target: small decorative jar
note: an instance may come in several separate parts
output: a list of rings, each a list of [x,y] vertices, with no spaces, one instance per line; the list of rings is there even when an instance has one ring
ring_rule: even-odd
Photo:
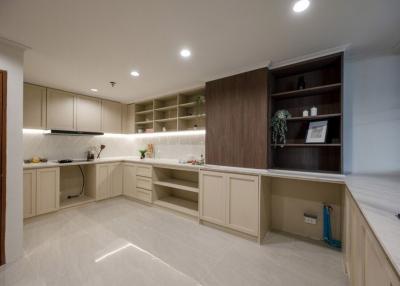
[[[318,111],[317,107],[313,106],[311,109],[311,116],[317,116],[318,115]]]
[[[303,113],[303,117],[308,117],[309,115],[309,111],[308,110],[304,110]]]

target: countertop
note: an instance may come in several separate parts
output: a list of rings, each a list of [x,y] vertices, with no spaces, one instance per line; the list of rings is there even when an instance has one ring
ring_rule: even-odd
[[[400,273],[400,220],[395,215],[400,212],[400,171],[399,173],[376,175],[378,174],[362,175],[350,175],[346,176],[345,183],[360,209],[369,225],[398,273]]]

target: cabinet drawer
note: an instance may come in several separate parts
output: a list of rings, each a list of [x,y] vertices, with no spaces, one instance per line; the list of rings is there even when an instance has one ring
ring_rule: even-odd
[[[137,165],[136,170],[136,175],[144,177],[148,177],[151,178],[152,176],[152,167],[150,166],[141,165]]]
[[[136,191],[136,198],[143,201],[150,203],[152,202],[152,192],[150,191],[139,188],[137,188]]]
[[[152,190],[152,180],[150,178],[146,178],[138,176],[136,176],[136,187],[139,188],[148,190]]]

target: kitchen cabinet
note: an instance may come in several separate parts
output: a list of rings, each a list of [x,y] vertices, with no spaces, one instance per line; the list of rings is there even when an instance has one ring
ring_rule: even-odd
[[[123,167],[121,163],[119,163],[109,164],[110,189],[110,195],[111,197],[115,197],[123,194],[123,174],[124,172]]]
[[[77,104],[76,113],[77,114],[76,121],[77,130],[80,131],[101,132],[101,100],[96,98],[81,96],[77,96],[76,99]]]
[[[377,285],[388,286],[400,286],[400,279],[392,265],[385,254],[383,249],[379,243],[355,202],[352,198],[349,191],[346,189],[345,200],[345,261],[346,271],[349,277],[351,286],[373,286]]]
[[[258,235],[259,223],[259,180],[258,176],[253,176],[234,174],[227,174],[227,216],[226,214],[227,224],[230,228],[256,236]]]
[[[206,163],[216,165],[267,169],[267,155],[268,109],[268,69],[264,68],[212,81],[206,83],[205,96],[205,104],[207,116],[206,125]],[[244,152],[244,145],[246,149],[251,150],[251,152]]]
[[[123,194],[123,169],[121,163],[112,163],[108,164],[96,164],[96,200],[100,200],[118,196]]]
[[[122,131],[122,107],[121,103],[111,101],[103,100],[102,101],[102,131],[106,133],[121,133]]]
[[[32,217],[36,215],[36,187],[37,189],[36,182],[36,170],[27,170],[23,172],[23,217],[26,218]]]
[[[225,225],[226,221],[226,179],[224,173],[202,171],[200,174],[200,219],[221,225]]]
[[[126,163],[124,164],[123,191],[124,195],[139,200],[149,203],[152,203],[152,166],[139,164]]]
[[[136,173],[135,171],[136,167],[135,165],[130,163],[125,163],[127,164],[124,164],[123,186],[123,194],[129,197],[134,198],[136,197],[136,183],[135,181],[136,177]]]
[[[259,180],[258,176],[245,175],[207,171],[200,171],[200,219],[206,221],[233,229],[245,233],[258,237],[259,229]]]
[[[23,110],[23,128],[42,129],[46,129],[46,88],[40,86],[24,83]]]
[[[76,120],[75,95],[71,93],[58,90],[51,89],[47,89],[47,129],[66,130],[76,130]]]
[[[127,129],[123,130],[128,134],[134,134],[135,132],[135,104],[131,104],[127,105],[127,111],[125,127]]]
[[[60,172],[59,168],[44,168],[36,170],[37,174],[36,203],[36,215],[48,213],[59,209],[60,177]]]

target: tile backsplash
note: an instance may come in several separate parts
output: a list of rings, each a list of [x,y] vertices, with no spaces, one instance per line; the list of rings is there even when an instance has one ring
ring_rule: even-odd
[[[23,134],[24,152],[24,159],[29,159],[35,156],[46,158],[50,160],[70,158],[72,159],[85,158],[87,150],[92,146],[107,145],[102,153],[101,157],[130,156],[139,156],[138,150],[144,148],[150,143],[155,146],[155,158],[181,159],[200,158],[201,154],[205,154],[205,134],[187,135],[167,135],[150,137],[130,136],[61,136],[38,134]]]

